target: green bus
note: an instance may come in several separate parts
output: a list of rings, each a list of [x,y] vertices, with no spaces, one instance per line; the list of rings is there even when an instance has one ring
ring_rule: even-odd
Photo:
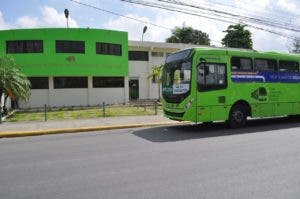
[[[299,116],[300,112],[300,55],[284,53],[270,52],[258,52],[253,50],[206,48],[192,48],[170,54],[166,59],[162,77],[162,100],[164,115],[172,120],[210,123],[213,121],[227,121],[230,127],[237,128],[241,127],[245,125],[248,117],[254,118],[280,116]]]

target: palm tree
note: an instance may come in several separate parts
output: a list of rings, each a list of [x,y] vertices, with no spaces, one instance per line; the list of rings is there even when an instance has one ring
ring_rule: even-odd
[[[153,72],[147,76],[149,77],[147,78],[153,78],[154,80],[158,80],[154,82],[157,82],[159,84],[158,87],[158,93],[159,99],[158,99],[159,101],[161,97],[160,93],[161,93],[160,89],[162,80],[162,71],[164,66],[163,64],[159,66],[153,66],[152,69]]]
[[[0,58],[0,104],[4,103],[3,104],[3,110],[7,112],[6,106],[6,102],[9,96],[12,100],[18,100],[16,99],[24,100],[28,100],[30,95],[30,86],[31,86],[30,82],[25,75],[21,72],[19,68],[16,64],[12,56],[3,56],[1,57]],[[4,100],[2,103],[2,95],[4,95]]]

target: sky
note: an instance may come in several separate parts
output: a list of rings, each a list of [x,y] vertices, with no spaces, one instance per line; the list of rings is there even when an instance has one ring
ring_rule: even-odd
[[[68,9],[70,13],[69,20],[69,27],[80,28],[93,28],[119,30],[128,32],[129,40],[141,40],[142,32],[145,25],[148,27],[144,37],[144,41],[164,42],[166,38],[171,35],[171,30],[175,27],[189,26],[207,33],[211,40],[211,44],[217,46],[221,46],[220,42],[225,35],[224,30],[233,23],[241,23],[248,24],[241,19],[239,21],[233,20],[229,23],[191,15],[138,5],[118,0],[33,0],[0,0],[0,30],[26,28],[66,27],[66,20],[64,14],[64,9]],[[178,0],[187,3],[210,9],[215,9],[258,19],[264,19],[270,21],[284,23],[286,27],[292,26],[300,29],[300,0]],[[290,50],[293,40],[289,38],[274,34],[251,27],[247,27],[252,33],[253,46],[255,50],[264,51],[281,51],[286,52]],[[300,38],[300,31],[296,31],[292,32],[285,29],[275,29],[272,27],[266,27],[269,29],[282,32],[287,35]],[[99,9],[96,9],[79,4],[73,1],[89,4]],[[190,10],[193,8],[180,7],[182,11]],[[131,18],[138,19],[138,21],[118,16],[121,15]],[[116,15],[100,10],[98,10],[103,9],[120,15]],[[206,12],[197,10],[197,12],[204,14]],[[211,13],[207,16],[214,17]],[[145,1],[158,1],[152,0],[142,0]]]

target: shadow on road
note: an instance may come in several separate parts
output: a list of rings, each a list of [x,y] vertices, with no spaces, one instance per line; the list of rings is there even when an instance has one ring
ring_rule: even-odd
[[[295,119],[283,118],[275,118],[271,119],[257,119],[248,121],[246,128],[236,129],[232,129],[228,128],[224,122],[220,122],[214,123],[210,125],[197,124],[190,124],[170,126],[152,128],[136,131],[132,133],[137,136],[152,142],[170,142],[186,140],[193,139],[199,139],[203,138],[225,136],[239,134],[257,133],[275,130],[294,128],[300,127],[300,121]]]

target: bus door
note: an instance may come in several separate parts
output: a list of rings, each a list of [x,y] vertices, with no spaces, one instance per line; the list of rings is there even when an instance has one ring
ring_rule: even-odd
[[[198,64],[196,68],[197,72],[197,108],[197,120],[201,122],[211,121],[218,120],[226,120],[228,116],[228,108],[226,105],[228,100],[227,96],[227,60],[225,56],[211,55],[200,55]]]

